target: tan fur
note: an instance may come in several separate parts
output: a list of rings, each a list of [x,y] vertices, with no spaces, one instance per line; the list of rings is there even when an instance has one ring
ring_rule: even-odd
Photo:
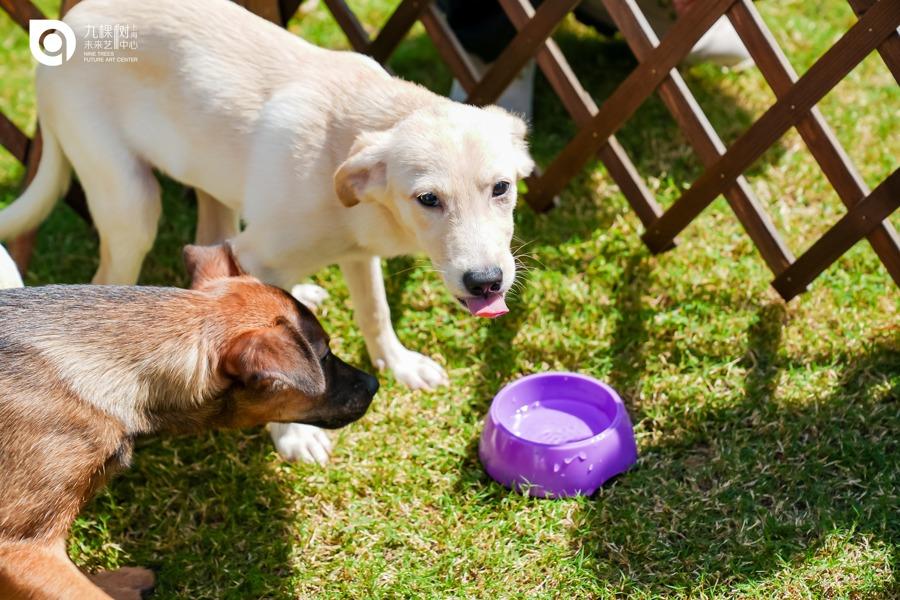
[[[71,524],[84,504],[112,474],[130,463],[134,437],[162,430],[193,431],[209,428],[258,426],[270,422],[312,422],[339,427],[363,415],[378,385],[373,378],[341,362],[328,352],[328,338],[310,311],[284,292],[240,272],[227,245],[211,248],[187,247],[184,258],[193,277],[192,289],[85,286],[56,286],[0,291],[0,574],[0,598],[92,597],[73,590],[94,588],[60,552]],[[102,579],[111,587],[123,586],[121,576]],[[65,582],[74,592],[57,593]]]

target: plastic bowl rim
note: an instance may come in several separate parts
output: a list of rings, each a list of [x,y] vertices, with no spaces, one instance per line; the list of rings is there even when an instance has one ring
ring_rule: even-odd
[[[504,386],[494,397],[488,412],[488,416],[495,427],[501,430],[512,438],[522,443],[546,448],[563,449],[572,449],[590,444],[607,435],[610,430],[616,430],[625,416],[625,409],[624,404],[617,392],[609,385],[593,377],[578,373],[563,371],[552,371],[548,372],[535,373],[517,379]],[[609,393],[616,407],[615,415],[607,427],[595,435],[578,440],[557,444],[539,442],[528,440],[512,432],[495,414],[494,408],[498,397],[505,395],[518,385],[533,379],[542,378],[549,376],[562,376],[576,378],[598,386]]]

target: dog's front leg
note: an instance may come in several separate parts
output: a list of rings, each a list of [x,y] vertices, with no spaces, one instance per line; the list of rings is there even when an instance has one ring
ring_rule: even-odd
[[[390,369],[398,381],[414,389],[433,389],[449,382],[444,369],[430,358],[405,348],[396,336],[392,324],[383,281],[380,260],[377,256],[370,259],[340,262],[340,266],[348,285],[357,323],[362,331],[372,361],[379,370]],[[332,449],[331,441],[323,430],[313,426],[295,423],[270,423],[268,427],[277,450],[284,459],[325,464]]]
[[[332,448],[332,442],[325,431],[315,426],[297,423],[273,423],[267,425],[270,434],[277,451],[282,458],[289,461],[300,461],[310,463],[314,462],[323,465],[328,461]]]
[[[356,320],[363,334],[369,354],[375,366],[380,370],[390,370],[398,381],[413,389],[434,389],[449,382],[445,370],[429,357],[405,348],[397,337],[392,325],[383,279],[380,258],[372,257],[368,259],[341,262],[340,266],[348,285]]]

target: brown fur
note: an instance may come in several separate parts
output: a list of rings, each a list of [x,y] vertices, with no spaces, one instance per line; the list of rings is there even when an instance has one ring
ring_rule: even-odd
[[[134,437],[162,430],[193,431],[210,428],[258,426],[268,422],[305,422],[332,427],[345,425],[363,415],[378,386],[373,378],[341,362],[328,351],[328,338],[310,311],[285,292],[243,274],[226,245],[211,248],[187,247],[184,258],[192,277],[192,289],[85,286],[53,286],[0,292],[0,579],[0,598],[106,597],[68,561],[63,548],[70,525],[83,506],[114,472],[129,465]],[[146,571],[101,576],[96,582],[117,597],[138,597],[136,589],[146,587]]]

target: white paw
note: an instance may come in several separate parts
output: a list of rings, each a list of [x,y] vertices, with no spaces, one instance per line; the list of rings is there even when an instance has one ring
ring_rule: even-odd
[[[295,298],[311,309],[317,309],[326,301],[329,296],[328,292],[323,288],[314,284],[298,284],[292,288],[291,293]]]
[[[288,461],[299,461],[323,465],[328,461],[332,448],[332,442],[324,430],[314,426],[296,423],[269,423],[268,428],[276,448],[281,457]]]
[[[393,372],[395,378],[408,387],[415,390],[422,389],[432,390],[443,385],[447,385],[449,380],[445,371],[440,365],[430,358],[419,353],[403,348],[394,359],[389,362],[382,360],[376,361],[376,366],[379,370],[388,369]]]

